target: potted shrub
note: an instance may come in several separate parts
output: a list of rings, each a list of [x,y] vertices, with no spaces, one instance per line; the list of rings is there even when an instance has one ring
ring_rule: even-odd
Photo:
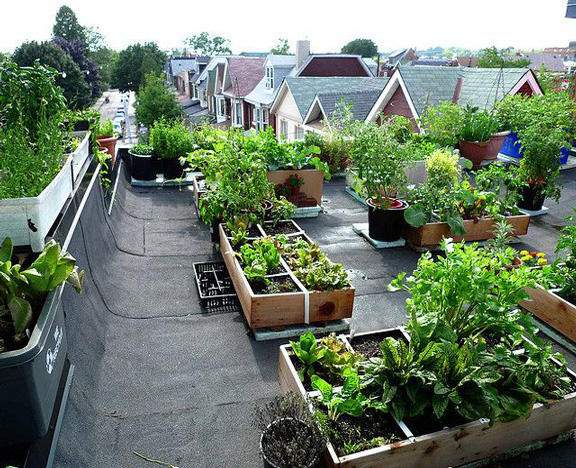
[[[48,430],[67,353],[64,315],[59,303],[59,289],[64,282],[72,284],[78,292],[82,288],[83,273],[76,268],[75,261],[69,254],[62,252],[56,242],[50,241],[35,261],[28,268],[12,261],[12,243],[10,238],[5,238],[0,248],[0,417],[4,423],[0,427],[0,446],[14,445],[44,436]]]
[[[131,165],[131,174],[134,179],[145,181],[149,181],[156,180],[156,166],[153,154],[154,151],[151,145],[139,144],[132,146],[129,150]]]
[[[265,468],[313,468],[319,466],[321,454],[325,446],[325,438],[309,409],[308,404],[302,397],[294,392],[290,392],[276,397],[272,401],[263,407],[256,407],[253,417],[253,425],[261,431],[260,444],[260,452],[263,458]]]
[[[175,179],[183,177],[184,168],[180,159],[187,156],[194,148],[193,138],[188,129],[181,122],[171,122],[161,119],[155,123],[150,132],[150,145],[153,147],[156,155],[162,160],[164,179]]]
[[[470,107],[465,110],[459,143],[459,147],[462,157],[471,161],[474,167],[479,167],[482,162],[487,156],[491,148],[490,141],[491,137],[497,129],[497,122],[493,116],[487,111],[480,111],[475,107]]]
[[[44,247],[46,236],[72,192],[72,159],[63,154],[63,141],[68,140],[62,120],[65,112],[65,101],[61,91],[55,84],[56,71],[39,65],[23,69],[12,63],[6,62],[0,66],[0,173],[0,238],[11,237],[15,246],[29,246],[37,253]]]
[[[114,166],[116,153],[116,146],[117,138],[114,133],[114,128],[112,120],[104,120],[100,125],[96,134],[96,139],[98,144],[101,149],[106,149],[111,156],[111,161],[112,167]]]
[[[407,202],[398,198],[399,191],[407,187],[407,179],[405,168],[408,160],[407,147],[403,146],[394,136],[395,121],[384,121],[382,125],[374,123],[354,122],[349,125],[347,130],[353,139],[350,157],[358,177],[357,182],[357,189],[366,199],[368,210],[369,236],[375,240],[391,242],[399,239],[404,227],[404,213],[408,206]]]
[[[431,139],[441,147],[454,148],[458,142],[462,130],[464,115],[464,110],[459,106],[449,101],[444,101],[435,106],[430,106],[425,109],[420,120],[420,126]]]
[[[557,127],[551,128],[542,122],[535,122],[520,131],[519,135],[524,156],[520,164],[520,176],[525,185],[520,191],[521,196],[519,207],[531,211],[540,210],[543,205],[545,198],[549,197],[558,202],[560,195],[560,189],[558,182],[560,161],[559,157],[561,149],[566,146],[564,129]]]

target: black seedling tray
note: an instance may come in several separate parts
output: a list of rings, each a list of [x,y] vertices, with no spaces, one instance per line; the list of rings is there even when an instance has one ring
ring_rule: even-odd
[[[239,305],[238,298],[224,262],[199,262],[194,264],[195,277],[201,304],[203,307],[212,311],[229,312],[239,311]]]

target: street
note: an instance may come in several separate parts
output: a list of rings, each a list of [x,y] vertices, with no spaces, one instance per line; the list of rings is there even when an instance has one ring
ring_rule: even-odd
[[[121,100],[121,94],[119,90],[109,90],[104,92],[102,96],[98,100],[93,107],[100,112],[102,121],[107,120],[113,120],[116,114],[118,107],[123,107]],[[125,143],[136,143],[136,135],[137,137],[134,111],[135,93],[130,92],[130,97],[128,105],[128,115],[127,121],[129,121],[131,125],[131,129],[132,142],[128,138],[128,129],[126,129],[123,138],[119,140]],[[109,100],[109,103],[104,102],[107,96]]]

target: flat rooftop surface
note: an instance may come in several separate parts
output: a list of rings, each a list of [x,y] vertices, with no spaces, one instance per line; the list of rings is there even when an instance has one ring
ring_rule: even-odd
[[[77,366],[54,466],[61,468],[155,467],[133,455],[133,451],[184,468],[250,468],[263,466],[258,451],[259,434],[250,425],[254,404],[266,402],[279,392],[277,377],[278,346],[288,340],[257,342],[249,336],[240,313],[205,313],[199,306],[192,263],[220,259],[212,246],[207,227],[196,218],[189,188],[134,188],[121,176],[111,215],[107,215],[99,186],[93,189],[69,249],[86,271],[85,290],[79,296],[67,288],[62,300],[67,317],[70,361]],[[352,224],[367,222],[367,210],[346,193],[344,178],[337,178],[324,185],[324,212],[317,218],[296,220],[313,240],[320,244],[333,261],[341,262],[352,274],[356,293],[352,329],[366,331],[405,324],[404,295],[386,293],[386,285],[400,272],[414,270],[419,254],[407,248],[376,250],[352,230]],[[561,203],[547,203],[549,214],[532,220],[528,234],[514,247],[543,251],[552,259],[559,228],[576,204],[576,170],[562,172],[564,187]],[[572,440],[495,465],[501,467],[576,467],[576,441]],[[573,368],[574,357],[567,356]]]

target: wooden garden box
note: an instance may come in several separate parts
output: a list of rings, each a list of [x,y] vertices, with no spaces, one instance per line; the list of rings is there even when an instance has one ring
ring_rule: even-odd
[[[287,170],[267,171],[267,180],[275,185],[283,184],[287,181],[288,177],[294,174],[303,179],[303,184],[300,189],[307,197],[314,198],[318,206],[322,205],[323,184],[324,178],[324,171],[315,169],[304,169],[300,170]]]
[[[486,418],[432,433],[414,437],[409,428],[400,421],[399,425],[406,434],[405,440],[344,456],[338,456],[330,441],[324,453],[324,460],[327,467],[366,468],[443,468],[461,465],[488,458],[541,441],[550,440],[576,428],[576,393],[572,393],[557,401],[552,401],[546,404],[535,404],[529,417],[509,422],[498,422],[491,426]],[[313,397],[319,392],[306,392],[290,359],[291,345],[281,345],[279,355],[279,382],[282,393],[291,390]],[[576,374],[569,369],[570,374],[576,378]],[[374,333],[390,330],[382,330]]]
[[[319,323],[333,321],[351,317],[353,308],[355,291],[354,287],[333,291],[308,291],[293,274],[283,259],[281,263],[301,291],[279,294],[254,294],[233,251],[231,244],[221,223],[219,227],[220,237],[220,250],[238,296],[248,324],[251,328],[272,328],[309,323]],[[305,308],[306,296],[308,296],[308,322],[305,316]],[[306,235],[302,234],[308,242],[312,242]]]
[[[201,190],[199,184],[200,181],[205,179],[204,176],[194,176],[193,178],[194,198],[196,209],[200,208],[199,207],[199,201],[202,196],[202,195],[207,192],[205,190]]]
[[[526,292],[530,295],[531,300],[522,302],[521,306],[546,323],[573,341],[576,341],[576,306],[553,292],[539,285],[535,288],[526,288]]]
[[[455,242],[459,242],[463,240],[467,242],[482,241],[490,239],[494,237],[493,231],[495,227],[495,219],[488,217],[480,219],[476,224],[473,220],[465,220],[464,223],[467,233],[463,236],[453,235],[448,224],[444,222],[434,222],[428,223],[418,228],[407,225],[403,235],[409,245],[413,247],[433,248],[440,244],[443,237],[447,238],[452,237]],[[530,215],[506,216],[506,221],[513,226],[513,236],[526,235],[530,220]]]

